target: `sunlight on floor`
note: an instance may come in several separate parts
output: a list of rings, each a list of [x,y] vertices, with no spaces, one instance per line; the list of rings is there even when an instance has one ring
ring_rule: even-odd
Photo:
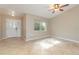
[[[50,48],[61,43],[61,41],[53,39],[54,38],[49,38],[47,39],[40,41],[42,42],[37,42],[38,46],[42,47],[40,48],[46,49]]]

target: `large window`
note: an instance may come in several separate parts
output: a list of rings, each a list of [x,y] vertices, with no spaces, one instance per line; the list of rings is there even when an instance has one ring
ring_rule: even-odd
[[[47,26],[46,22],[38,21],[40,22],[35,22],[34,25],[34,30],[37,31],[47,31]]]

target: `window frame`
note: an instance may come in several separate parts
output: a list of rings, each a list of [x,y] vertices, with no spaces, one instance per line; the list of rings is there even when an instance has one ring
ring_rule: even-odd
[[[46,32],[47,30],[47,23],[44,21],[38,21],[40,20],[34,22],[34,31],[39,32]],[[39,23],[40,25],[39,24],[40,28],[39,30],[35,30],[35,23]],[[42,30],[41,28],[41,24],[42,26],[44,22],[46,25],[44,28],[46,29]]]

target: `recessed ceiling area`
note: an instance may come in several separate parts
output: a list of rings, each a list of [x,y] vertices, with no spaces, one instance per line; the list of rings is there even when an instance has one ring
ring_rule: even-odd
[[[10,11],[15,11],[16,12],[16,16],[17,15],[30,14],[39,16],[47,18],[51,18],[66,11],[70,9],[75,6],[77,5],[71,4],[69,6],[62,8],[65,10],[63,12],[59,12],[53,13],[50,11],[49,10],[49,4],[0,4],[0,13],[6,14],[10,14],[12,12]]]

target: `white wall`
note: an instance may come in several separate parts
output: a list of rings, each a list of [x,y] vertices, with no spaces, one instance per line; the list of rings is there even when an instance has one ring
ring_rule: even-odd
[[[51,35],[57,37],[64,38],[68,40],[79,41],[79,6],[73,8],[72,9],[65,12],[64,13],[57,16],[51,19],[50,20],[50,30],[51,28],[50,33]]]
[[[49,35],[49,34],[48,30],[44,32],[40,32],[34,31],[34,21],[37,21],[35,20],[39,21],[43,21],[47,23],[47,27],[48,25],[48,20],[44,18],[32,15],[26,15],[26,20],[27,18],[26,23],[26,38],[27,42],[29,40],[39,39],[42,38],[50,36]]]

